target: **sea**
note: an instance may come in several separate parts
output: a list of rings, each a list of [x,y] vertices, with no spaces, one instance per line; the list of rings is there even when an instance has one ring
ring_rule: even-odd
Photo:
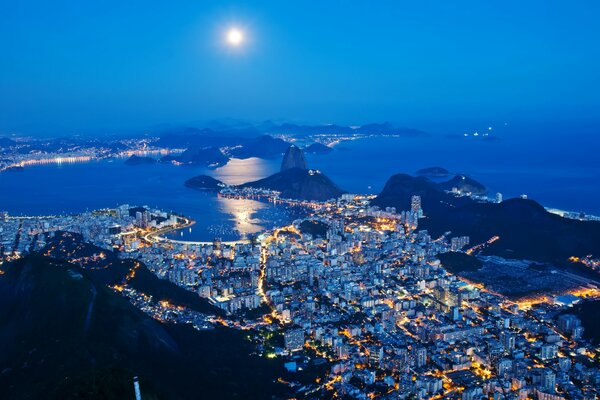
[[[237,184],[262,178],[278,171],[282,159],[233,159],[225,166],[215,169],[158,163],[130,166],[121,157],[80,163],[31,166],[19,171],[0,173],[0,211],[6,211],[13,215],[43,215],[72,214],[94,209],[114,207],[121,204],[142,205],[183,214],[197,221],[194,226],[170,234],[174,239],[207,241],[219,236],[222,240],[237,240],[279,225],[287,224],[307,212],[299,208],[250,200],[236,200],[220,198],[213,193],[186,188],[184,181],[199,174],[208,174],[229,184]],[[307,155],[308,166],[326,174],[341,188],[349,192],[375,194],[381,191],[390,176],[397,173],[414,174],[418,169],[435,166],[443,167],[454,173],[466,174],[486,185],[491,196],[500,191],[505,199],[524,194],[550,208],[600,215],[600,162],[596,155],[597,149],[589,146],[566,146],[558,141],[544,140],[542,147],[520,138],[493,139],[489,137],[424,135],[407,137],[375,137],[339,142],[331,153],[322,155]]]

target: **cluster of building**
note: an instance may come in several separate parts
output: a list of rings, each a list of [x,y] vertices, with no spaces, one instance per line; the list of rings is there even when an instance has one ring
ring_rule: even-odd
[[[293,387],[297,395],[310,398],[335,397],[397,399],[419,398],[498,399],[594,399],[600,388],[600,370],[596,367],[597,350],[584,339],[582,322],[564,306],[553,303],[525,307],[449,273],[437,258],[440,253],[465,251],[469,237],[433,236],[418,227],[424,214],[419,196],[413,196],[410,210],[380,209],[370,205],[370,196],[345,195],[334,201],[315,204],[311,216],[266,233],[249,242],[223,243],[218,238],[209,243],[168,240],[160,235],[170,230],[182,228],[192,222],[183,217],[144,207],[125,206],[72,216],[21,218],[0,214],[0,256],[6,260],[33,251],[42,250],[57,230],[80,233],[85,241],[145,264],[153,273],[201,296],[227,313],[226,325],[254,330],[258,338],[265,330],[282,338],[280,346],[259,348],[268,357],[283,357],[292,376],[285,381]],[[199,329],[207,329],[215,320],[179,307],[152,302],[145,295],[125,286],[116,288],[142,310],[160,320],[192,324]],[[310,384],[293,384],[294,371],[326,365],[327,369]]]
[[[132,304],[145,313],[153,318],[162,322],[181,324],[187,324],[192,326],[198,330],[209,330],[214,328],[215,319],[213,316],[191,310],[185,307],[171,304],[167,301],[155,301],[149,296],[130,287],[119,287],[115,289],[129,299]]]
[[[423,215],[418,197],[413,198],[411,210],[404,213],[370,207],[364,198],[346,196],[333,206],[316,214],[313,220],[327,229],[318,236],[303,232],[300,224],[277,230],[263,241],[265,264],[266,301],[270,304],[284,332],[283,348],[277,350],[294,361],[293,366],[309,366],[315,357],[325,358],[331,365],[329,376],[311,387],[305,386],[300,390],[323,395],[358,398],[386,398],[537,399],[594,398],[600,385],[600,373],[594,366],[595,351],[582,337],[583,329],[578,318],[571,314],[558,315],[561,311],[554,303],[525,310],[503,297],[462,281],[447,272],[436,257],[440,253],[460,250],[468,244],[468,237],[431,238],[426,231],[418,231],[418,218]]]
[[[216,239],[211,243],[198,243],[156,242],[149,246],[135,250],[130,255],[142,261],[157,275],[189,290],[197,292],[199,296],[207,299],[213,304],[230,314],[239,311],[257,309],[261,304],[261,298],[258,293],[260,277],[260,249],[257,243],[238,243],[234,245],[220,243],[220,239]]]
[[[72,215],[58,215],[33,217],[11,216],[7,213],[0,213],[0,258],[17,258],[22,255],[30,252],[42,250],[57,231],[62,231],[76,233],[82,235],[84,241],[105,249],[128,253],[136,249],[147,245],[144,239],[145,235],[162,230],[170,230],[182,226],[188,222],[185,218],[148,207],[132,207],[128,205],[123,205],[115,209],[106,209]]]
[[[19,138],[15,140],[10,140],[11,144],[0,146],[0,172],[36,165],[61,164],[79,163],[112,157],[127,157],[133,155],[162,155],[184,151],[180,149],[169,149],[155,146],[158,138],[122,139],[110,141],[67,139],[63,141],[26,138]]]

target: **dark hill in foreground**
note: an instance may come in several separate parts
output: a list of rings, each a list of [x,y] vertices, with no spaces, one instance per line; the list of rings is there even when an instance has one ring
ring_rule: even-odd
[[[298,168],[290,168],[260,180],[243,184],[241,187],[263,188],[281,192],[281,197],[304,200],[308,200],[323,201],[338,197],[345,192],[340,189],[326,176],[318,171]]]
[[[87,271],[89,277],[97,283],[103,285],[120,285],[125,281],[127,275],[134,275],[128,279],[128,286],[146,295],[151,296],[156,302],[164,300],[172,304],[185,307],[198,312],[221,315],[222,311],[194,292],[185,289],[165,279],[160,279],[141,262],[133,259],[121,259],[113,252],[85,242],[80,234],[69,232],[59,232],[49,239],[47,245],[42,249],[41,253],[53,258],[70,262],[76,262]],[[103,257],[93,257],[101,253]],[[135,274],[130,274],[131,270],[135,270]]]
[[[4,266],[4,274],[0,276],[0,382],[4,399],[113,399],[134,398],[132,377],[139,375],[144,399],[173,399],[196,398],[200,395],[207,398],[269,398],[276,388],[272,382],[278,365],[267,360],[248,356],[252,349],[239,332],[227,329],[199,332],[188,326],[162,324],[143,314],[122,297],[90,279],[87,272],[73,265],[39,256],[31,256]]]
[[[501,238],[483,250],[484,254],[492,254],[510,258],[528,259],[566,265],[570,256],[600,255],[600,223],[587,221],[570,220],[548,212],[536,201],[521,199],[510,199],[498,204],[477,202],[467,197],[455,197],[445,192],[436,184],[422,177],[413,177],[403,174],[398,174],[391,177],[373,204],[382,207],[392,206],[400,210],[410,210],[411,195],[420,195],[425,216],[419,223],[419,228],[429,230],[432,235],[439,235],[451,230],[453,236],[464,235],[470,236],[472,244],[482,243],[496,235]]]

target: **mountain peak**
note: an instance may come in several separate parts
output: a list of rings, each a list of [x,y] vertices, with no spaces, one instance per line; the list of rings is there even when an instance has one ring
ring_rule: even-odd
[[[295,145],[288,146],[288,148],[283,158],[281,166],[281,171],[294,168],[307,169],[306,161],[303,152],[300,148]]]
[[[338,197],[345,192],[340,189],[326,176],[319,171],[297,168],[289,168],[265,178],[252,182],[244,183],[241,187],[261,188],[275,190],[281,193],[281,198],[291,199],[325,201]]]

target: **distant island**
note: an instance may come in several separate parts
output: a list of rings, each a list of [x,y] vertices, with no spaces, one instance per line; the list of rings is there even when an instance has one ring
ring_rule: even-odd
[[[266,178],[240,185],[243,189],[245,187],[269,189],[281,192],[281,197],[293,199],[305,200],[324,201],[338,197],[345,192],[340,189],[326,176],[319,171],[296,168],[290,168],[272,175]]]
[[[267,132],[273,134],[293,134],[299,136],[307,136],[325,134],[339,134],[353,136],[357,135],[372,136],[417,136],[425,134],[425,132],[415,129],[394,126],[388,122],[382,123],[372,123],[359,126],[349,126],[332,124],[324,125],[302,125],[287,123],[272,126],[267,129]]]
[[[162,146],[174,148],[179,147],[187,148],[182,154],[174,156],[170,155],[161,158],[161,162],[171,162],[190,165],[202,165],[212,167],[218,167],[227,164],[230,158],[245,159],[255,157],[268,159],[282,156],[291,144],[283,140],[267,135],[261,135],[256,137],[248,138],[221,136],[216,132],[209,130],[191,130],[190,134],[169,134],[159,139],[158,144]]]
[[[190,188],[202,190],[219,190],[227,186],[226,184],[221,181],[207,175],[200,175],[189,179],[185,181],[184,185]]]
[[[281,171],[270,176],[253,182],[249,182],[239,186],[245,188],[260,188],[273,190],[281,192],[281,197],[293,199],[323,201],[338,197],[345,192],[335,185],[329,178],[319,171],[307,169],[306,162],[302,150],[293,144],[288,149],[285,154],[282,161]]]
[[[129,157],[124,163],[127,165],[135,166],[136,165],[143,165],[154,164],[158,161],[156,159],[149,157],[138,156],[134,154]]]
[[[238,185],[232,188],[243,188],[266,189],[280,192],[282,198],[300,200],[306,200],[323,201],[338,197],[345,192],[338,188],[333,181],[319,171],[308,169],[302,149],[292,144],[287,150],[282,160],[280,172],[259,180]],[[184,185],[190,188],[202,190],[219,190],[229,186],[221,181],[207,175],[200,175],[184,181]]]
[[[313,143],[303,148],[305,149],[302,150],[306,153],[311,154],[327,154],[333,151],[333,148],[325,145],[321,143]]]
[[[451,174],[448,170],[442,167],[438,167],[436,166],[434,167],[430,167],[421,169],[416,172],[416,175],[431,178],[441,178],[450,176]]]
[[[173,156],[169,155],[161,158],[161,162],[173,162],[181,164],[196,165],[201,165],[214,168],[227,164],[229,158],[218,148],[210,146],[208,147],[191,147],[184,151],[181,155]]]
[[[266,121],[260,124],[215,122],[203,128],[184,126],[179,127],[175,126],[161,129],[154,133],[160,138],[154,144],[159,147],[168,148],[188,149],[212,147],[222,149],[227,157],[246,159],[251,157],[268,158],[278,157],[285,152],[291,143],[281,138],[281,136],[298,138],[304,141],[314,141],[304,148],[305,153],[316,154],[327,154],[334,149],[316,140],[322,139],[322,135],[335,135],[335,140],[329,140],[338,142],[346,139],[376,136],[419,136],[426,133],[415,129],[396,127],[389,123],[372,123],[359,126],[348,126],[331,124],[327,125],[301,125],[289,123],[277,124],[270,121]]]
[[[290,123],[277,123],[266,121],[257,124],[237,121],[209,121],[203,127],[160,125],[147,132],[151,137],[106,138],[76,137],[64,137],[51,139],[31,138],[18,138],[0,137],[0,172],[18,164],[25,166],[50,163],[81,162],[115,157],[120,158],[125,156],[131,159],[125,165],[141,165],[155,163],[150,158],[157,158],[165,153],[169,154],[156,161],[180,165],[196,165],[216,168],[225,165],[232,158],[244,159],[256,157],[266,159],[279,158],[292,143],[309,143],[304,148],[305,153],[323,155],[333,152],[333,146],[344,141],[379,136],[393,137],[421,135],[425,133],[415,129],[396,127],[389,123],[372,123],[359,126],[348,126],[331,124],[321,125],[301,125]],[[137,156],[146,151],[151,157]]]
[[[271,158],[280,157],[288,148],[291,144],[283,140],[267,135],[262,135],[255,138],[241,141],[240,145],[235,147],[230,150],[230,154],[232,157],[244,159],[253,157],[266,158]]]

